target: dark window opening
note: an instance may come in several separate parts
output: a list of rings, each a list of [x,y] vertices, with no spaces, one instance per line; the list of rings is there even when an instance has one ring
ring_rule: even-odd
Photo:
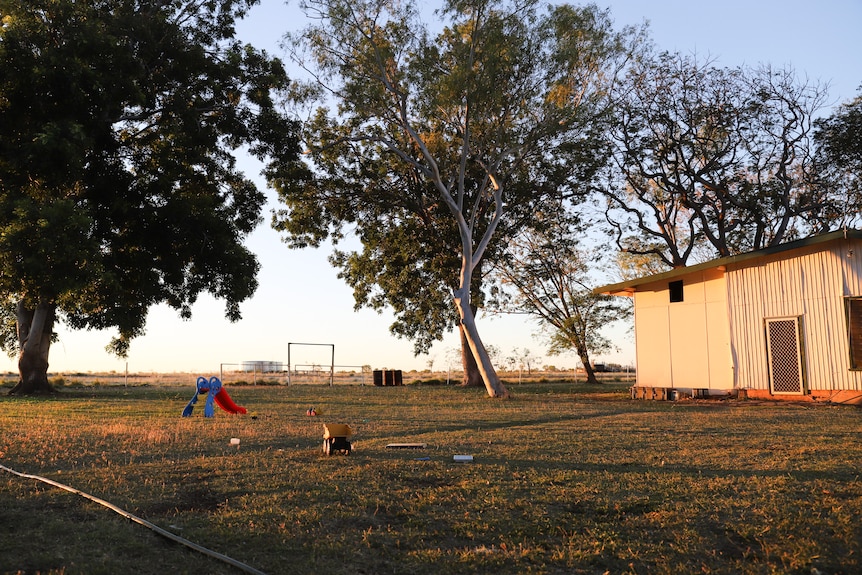
[[[676,280],[678,281],[673,281],[668,284],[671,303],[683,301],[683,280]]]
[[[846,298],[847,323],[849,338],[850,363],[851,369],[862,369],[862,298]]]

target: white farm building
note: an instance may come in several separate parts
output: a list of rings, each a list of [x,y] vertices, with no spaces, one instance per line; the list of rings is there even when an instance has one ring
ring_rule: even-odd
[[[731,394],[747,397],[822,400],[851,403],[862,402],[862,230],[849,230],[830,233],[599,288],[594,292],[634,298],[637,380],[631,394],[640,398],[669,398],[676,394],[709,395]]]

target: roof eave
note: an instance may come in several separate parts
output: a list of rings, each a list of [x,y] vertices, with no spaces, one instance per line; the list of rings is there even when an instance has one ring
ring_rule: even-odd
[[[745,253],[712,260],[691,266],[680,267],[669,271],[599,287],[593,290],[594,295],[625,295],[630,296],[636,291],[638,286],[659,281],[668,281],[689,274],[739,263],[753,259],[839,239],[862,239],[862,230],[848,229],[818,235]]]

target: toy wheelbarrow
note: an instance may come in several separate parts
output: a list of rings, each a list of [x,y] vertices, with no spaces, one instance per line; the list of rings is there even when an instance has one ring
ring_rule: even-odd
[[[341,452],[347,455],[351,454],[351,445],[348,439],[353,433],[350,427],[345,424],[324,424],[323,446],[323,450],[326,455],[331,455],[337,452]]]

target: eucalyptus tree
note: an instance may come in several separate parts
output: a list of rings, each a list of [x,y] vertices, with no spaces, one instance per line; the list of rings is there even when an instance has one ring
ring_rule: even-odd
[[[817,120],[815,127],[815,141],[817,145],[816,160],[816,181],[821,190],[833,199],[832,208],[837,225],[843,227],[851,227],[860,225],[862,218],[858,208],[862,203],[862,136],[862,94],[852,100],[838,107],[830,116]]]
[[[630,69],[627,81],[618,83],[615,129],[609,132],[614,140],[619,178],[606,188],[607,219],[615,233],[619,247],[632,253],[657,255],[668,267],[685,266],[692,254],[707,245],[711,257],[731,255],[788,241],[830,227],[829,199],[811,185],[813,121],[826,96],[825,86],[800,81],[790,68],[719,68],[710,61],[664,52],[653,58],[645,58]]]
[[[514,311],[535,317],[548,337],[550,356],[574,351],[584,367],[588,383],[599,383],[594,371],[591,356],[613,350],[612,342],[602,333],[607,326],[628,319],[632,312],[630,303],[621,298],[593,293],[592,283],[603,264],[607,264],[607,251],[597,245],[580,240],[588,235],[577,225],[555,219],[544,226],[525,229],[510,241],[506,256],[492,271],[500,280],[501,288],[495,300]]]
[[[562,5],[546,8],[533,1],[486,0],[446,1],[437,13],[441,23],[434,33],[422,23],[415,3],[390,0],[308,0],[302,4],[314,24],[287,39],[298,61],[305,64],[317,82],[324,103],[307,127],[306,142],[312,171],[306,179],[280,184],[279,193],[284,206],[274,222],[292,246],[316,245],[328,237],[340,242],[351,230],[363,244],[362,251],[336,255],[334,261],[357,292],[357,305],[393,305],[400,314],[400,333],[413,337],[437,336],[453,322],[461,327],[489,395],[497,397],[509,394],[497,376],[474,320],[483,286],[477,285],[477,274],[486,258],[494,259],[516,228],[548,201],[582,191],[593,172],[598,150],[593,147],[606,89],[636,33],[614,33],[607,13],[592,6],[580,8]],[[338,106],[334,111],[324,106],[326,99]]]
[[[0,294],[7,319],[14,312],[17,334],[4,333],[3,348],[19,355],[20,381],[12,392],[26,394],[53,391],[46,377],[55,321],[63,321],[75,329],[117,329],[108,349],[124,356],[132,339],[143,333],[149,307],[165,302],[187,319],[198,295],[205,291],[225,301],[227,318],[240,318],[239,304],[255,291],[258,262],[242,241],[259,222],[265,195],[236,168],[235,153],[242,146],[258,157],[287,166],[299,155],[298,125],[279,112],[273,97],[289,85],[281,62],[234,39],[234,24],[256,0],[177,1],[99,0],[0,0]]]

